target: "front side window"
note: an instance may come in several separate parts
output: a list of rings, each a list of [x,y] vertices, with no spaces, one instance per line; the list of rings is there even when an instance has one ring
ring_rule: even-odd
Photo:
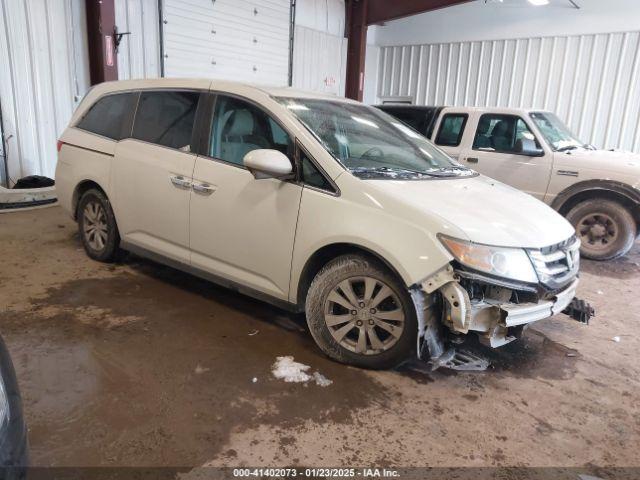
[[[281,103],[312,133],[328,152],[355,175],[367,179],[379,178],[390,179],[419,179],[433,177],[451,177],[475,175],[472,171],[454,161],[424,137],[398,120],[375,108],[360,104],[319,99],[299,98],[277,98]]]
[[[129,132],[127,130],[127,125],[130,129],[130,117],[134,109],[138,94],[130,92],[119,94],[112,94],[102,97],[95,103],[78,123],[76,127],[85,131],[115,140],[121,140],[129,136]]]
[[[287,132],[274,120],[262,110],[250,103],[233,97],[217,96],[211,130],[211,137],[209,149],[209,156],[237,165],[243,165],[244,156],[251,151],[258,149],[276,149],[290,157],[292,145],[291,139]]]
[[[435,143],[438,145],[455,147],[460,145],[465,126],[468,116],[467,114],[445,114],[442,120]]]
[[[316,188],[332,192],[335,191],[330,183],[319,169],[315,165],[303,151],[300,151],[301,172],[302,180],[305,184]]]
[[[533,112],[530,115],[544,138],[554,151],[566,151],[584,147],[584,145],[555,114],[544,112]]]
[[[536,146],[540,148],[539,143],[525,122],[520,117],[511,115],[504,115],[484,114],[480,119],[474,140],[473,149],[499,152],[504,153],[519,153],[517,148],[518,140],[526,139],[531,140],[536,142]]]
[[[188,152],[191,148],[191,142],[199,96],[198,92],[172,91],[148,91],[141,94],[135,120],[133,132],[133,138],[155,144]]]

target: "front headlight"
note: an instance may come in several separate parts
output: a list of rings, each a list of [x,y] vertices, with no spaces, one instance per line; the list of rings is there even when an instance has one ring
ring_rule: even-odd
[[[0,375],[0,439],[9,423],[9,402],[3,380]]]
[[[527,254],[523,249],[517,248],[497,247],[472,243],[439,234],[439,239],[456,260],[463,265],[475,270],[499,277],[530,283],[538,283],[538,278],[533,266]]]

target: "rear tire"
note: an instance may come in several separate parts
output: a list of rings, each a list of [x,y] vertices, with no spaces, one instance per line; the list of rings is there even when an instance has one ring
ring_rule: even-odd
[[[120,238],[114,214],[109,201],[104,193],[96,189],[90,189],[83,194],[78,204],[77,216],[80,236],[85,250],[89,257],[100,262],[111,262],[115,259],[119,249]]]
[[[594,260],[610,260],[624,255],[632,248],[638,232],[636,223],[630,212],[620,203],[610,200],[596,198],[579,203],[568,212],[567,218],[576,230],[576,234],[582,243],[580,252],[583,257]]]
[[[417,331],[417,321],[415,308],[409,293],[403,283],[381,263],[362,255],[349,254],[336,258],[321,269],[312,282],[306,298],[306,313],[308,326],[314,339],[323,352],[334,360],[363,368],[384,369],[395,367],[407,359],[415,350]]]

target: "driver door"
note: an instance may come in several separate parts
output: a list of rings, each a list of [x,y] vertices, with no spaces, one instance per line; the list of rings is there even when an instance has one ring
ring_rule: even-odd
[[[467,151],[462,163],[479,172],[543,200],[546,193],[550,178],[552,166],[552,156],[549,151],[541,150],[542,156],[528,156],[518,152],[518,140],[525,139],[534,140],[539,148],[543,148],[524,119],[518,115],[498,114],[482,114],[479,119],[471,150]]]
[[[205,153],[197,157],[193,174],[193,187],[190,205],[190,235],[191,263],[194,268],[283,300],[288,299],[292,255],[302,187],[296,183],[269,178],[256,180],[243,164],[243,157],[254,149],[278,149],[293,159],[293,139],[268,113],[254,104],[236,97],[217,95],[210,126],[206,132]]]

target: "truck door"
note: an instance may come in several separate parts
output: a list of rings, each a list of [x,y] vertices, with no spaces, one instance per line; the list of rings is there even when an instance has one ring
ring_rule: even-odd
[[[531,128],[522,116],[514,114],[490,113],[482,113],[477,120],[473,137],[469,139],[465,138],[464,145],[471,145],[460,158],[461,163],[479,172],[532,195],[543,201],[548,186],[552,164],[552,153],[546,150],[546,146],[536,138]],[[522,153],[523,144],[534,142],[537,150],[534,155]]]

